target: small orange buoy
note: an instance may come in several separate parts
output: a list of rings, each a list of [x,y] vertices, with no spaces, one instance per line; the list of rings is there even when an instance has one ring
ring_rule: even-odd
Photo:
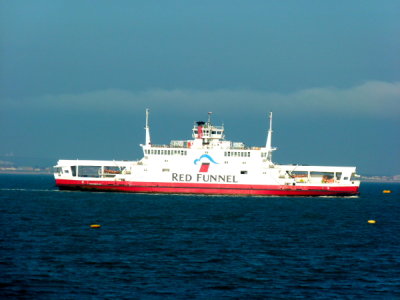
[[[383,190],[383,193],[391,193],[393,191],[389,190]]]
[[[376,222],[376,220],[368,220],[368,223],[371,224],[375,224]]]
[[[92,228],[99,228],[102,226],[99,224],[93,224],[89,226]]]

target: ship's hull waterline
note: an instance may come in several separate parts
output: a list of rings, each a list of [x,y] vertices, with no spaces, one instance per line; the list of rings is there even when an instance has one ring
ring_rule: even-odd
[[[86,191],[109,192],[142,193],[171,194],[192,194],[209,195],[254,196],[349,196],[358,195],[358,187],[352,186],[345,187],[335,186],[301,186],[271,185],[217,184],[170,183],[140,182],[116,182],[112,181],[100,182],[89,180],[84,181],[80,180],[57,180],[56,183],[60,190],[71,190]]]

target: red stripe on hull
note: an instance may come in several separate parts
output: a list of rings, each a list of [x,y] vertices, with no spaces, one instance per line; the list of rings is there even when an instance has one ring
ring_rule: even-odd
[[[199,184],[187,183],[137,182],[115,181],[100,181],[78,180],[69,180],[57,179],[55,184],[61,189],[76,190],[106,191],[140,193],[157,193],[180,194],[198,194],[221,195],[248,195],[271,196],[349,196],[358,194],[358,186],[304,186],[274,185],[251,185],[229,184]]]

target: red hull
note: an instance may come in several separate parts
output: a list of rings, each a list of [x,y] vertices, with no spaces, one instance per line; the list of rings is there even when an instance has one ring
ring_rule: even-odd
[[[189,194],[218,195],[248,195],[271,196],[349,196],[358,194],[358,186],[333,187],[331,186],[300,186],[278,185],[250,185],[228,184],[173,183],[155,182],[137,182],[115,181],[73,180],[56,179],[56,185],[63,190],[76,190],[99,191],[120,192],[143,193]]]

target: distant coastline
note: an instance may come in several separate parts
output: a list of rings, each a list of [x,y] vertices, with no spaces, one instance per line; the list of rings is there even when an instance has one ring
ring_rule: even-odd
[[[0,168],[0,174],[13,174],[30,175],[28,174],[37,175],[51,175],[52,173],[52,169],[50,168],[43,168],[23,167],[15,167],[17,168],[12,167],[10,168]]]
[[[373,182],[396,183],[400,183],[400,175],[397,175],[393,176],[361,176],[360,178],[361,182]]]

